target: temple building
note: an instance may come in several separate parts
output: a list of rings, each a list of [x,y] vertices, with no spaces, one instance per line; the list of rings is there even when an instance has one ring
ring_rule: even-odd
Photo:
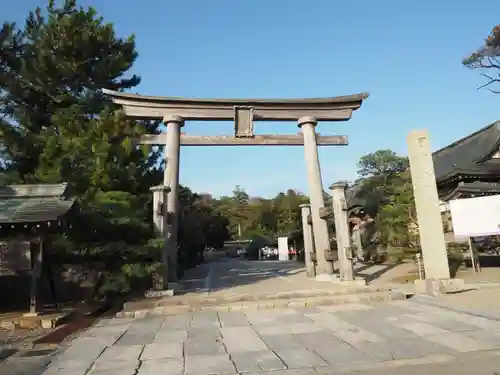
[[[500,121],[497,121],[433,153],[433,160],[439,197],[443,203],[454,199],[489,195],[500,194]]]
[[[433,159],[438,193],[441,203],[441,212],[446,242],[467,242],[467,240],[454,237],[450,210],[448,204],[450,200],[500,194],[500,121],[497,121],[433,153]]]

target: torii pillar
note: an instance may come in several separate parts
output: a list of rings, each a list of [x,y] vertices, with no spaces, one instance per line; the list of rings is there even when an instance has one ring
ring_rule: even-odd
[[[165,225],[166,246],[165,250],[168,256],[169,281],[176,281],[178,268],[178,234],[179,212],[179,170],[180,148],[180,138],[181,134],[180,129],[184,124],[184,119],[179,116],[166,116],[163,121],[167,128],[166,147],[165,153],[166,159],[166,163],[164,175],[164,185],[169,187],[170,190],[167,196],[166,218]]]
[[[328,227],[326,220],[320,217],[320,211],[325,209],[323,193],[323,189],[315,129],[318,121],[313,117],[305,116],[298,119],[298,125],[302,130],[304,142],[304,150],[307,173],[307,177],[310,195],[311,212],[312,224],[317,263],[316,266],[316,279],[319,281],[332,281],[335,279],[333,261],[337,259],[331,259],[332,253],[330,246]]]

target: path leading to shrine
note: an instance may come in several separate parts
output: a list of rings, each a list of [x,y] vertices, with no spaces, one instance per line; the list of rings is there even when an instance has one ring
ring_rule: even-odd
[[[339,373],[360,374],[420,374],[424,371],[431,375],[452,371],[456,374],[492,374],[500,368],[500,321],[471,315],[434,306],[425,299],[410,301],[391,301],[372,305],[350,304],[302,309],[279,309],[259,311],[221,312],[208,311],[142,319],[107,319],[78,336],[61,355],[55,358],[44,374],[99,375],[109,374],[132,375],[194,375],[247,373],[255,375],[306,375]]]
[[[184,287],[191,292],[204,292],[214,297],[228,293],[233,295],[289,292],[304,290],[332,290],[332,284],[317,282],[307,276],[302,264],[292,261],[252,261],[239,258],[226,258],[221,260],[204,264],[190,271],[185,275],[183,283]],[[366,278],[371,279],[389,266],[357,264],[355,268]]]
[[[352,303],[302,308],[292,307],[263,310],[217,311],[200,311],[167,316],[152,316],[141,319],[104,319],[62,347],[57,355],[34,358],[11,357],[0,363],[0,373],[16,375],[112,375],[194,375],[239,374],[260,375],[383,374],[387,375],[416,374],[440,375],[449,371],[455,374],[492,375],[500,371],[500,315],[475,315],[441,306],[427,298],[416,297],[410,300],[373,303]],[[192,291],[188,294],[208,299],[267,292],[275,293],[309,288],[308,279],[294,262],[257,262],[238,259],[226,259],[208,263],[188,273],[186,279]],[[313,283],[317,287],[333,287],[328,283]]]

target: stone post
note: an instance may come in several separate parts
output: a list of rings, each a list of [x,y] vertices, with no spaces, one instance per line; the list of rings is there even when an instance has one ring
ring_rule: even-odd
[[[179,198],[179,168],[180,146],[180,129],[184,123],[183,118],[178,116],[168,116],[164,118],[164,122],[167,128],[167,136],[165,153],[166,157],[166,164],[164,176],[164,185],[169,187],[170,191],[167,197],[166,228],[166,240],[169,263],[169,281],[177,281],[178,232]]]
[[[339,260],[340,276],[341,281],[354,281],[354,275],[352,257],[350,245],[350,239],[348,221],[346,206],[346,198],[345,191],[347,187],[347,182],[336,182],[329,187],[332,192],[333,211],[335,224],[338,253]]]
[[[40,278],[42,269],[43,249],[43,239],[40,235],[36,241],[30,243],[31,276],[30,299],[30,309],[29,313],[22,314],[25,316],[38,316],[38,305],[37,296],[39,288],[38,281]]]
[[[167,202],[168,193],[170,190],[167,186],[161,185],[150,188],[153,194],[153,219],[154,227],[156,235],[163,237],[166,236],[166,224]],[[167,253],[164,260],[169,258]]]
[[[353,231],[353,240],[356,246],[356,257],[358,261],[363,261],[364,259],[364,252],[361,233],[361,228],[355,228]]]
[[[327,260],[327,256],[334,255],[331,251],[329,237],[327,222],[320,217],[320,209],[324,209],[324,201],[321,175],[317,145],[315,129],[317,122],[315,118],[308,116],[298,119],[298,125],[302,130],[304,141],[304,149],[308,183],[310,196],[312,225],[316,254],[317,263],[316,268],[316,280],[333,281],[333,262],[336,256],[332,259]]]
[[[308,222],[308,218],[311,213],[311,208],[310,204],[303,204],[299,206],[301,209],[301,213],[303,233],[305,260],[305,265],[308,277],[312,277],[316,276],[316,270],[315,263],[312,258],[313,254],[315,250],[314,244],[314,240],[311,226]]]
[[[407,140],[410,166],[419,231],[420,242],[423,258],[426,280],[424,284],[417,282],[417,289],[423,289],[430,294],[436,294],[450,290],[461,289],[457,282],[450,282],[450,275],[444,234],[440,211],[434,168],[430,146],[429,136],[427,130],[414,130],[409,133]]]

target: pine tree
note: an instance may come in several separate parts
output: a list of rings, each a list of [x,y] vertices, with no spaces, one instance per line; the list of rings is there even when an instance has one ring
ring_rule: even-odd
[[[59,7],[51,0],[44,11],[39,8],[30,13],[23,28],[5,23],[0,34],[0,62],[2,66],[0,107],[5,116],[0,126],[3,143],[3,157],[18,171],[22,181],[67,182],[74,188],[75,194],[81,195],[100,190],[146,191],[147,186],[141,186],[141,176],[147,174],[156,161],[157,154],[149,154],[133,148],[130,139],[140,133],[156,131],[156,124],[149,122],[128,122],[115,112],[116,108],[101,93],[102,87],[121,91],[135,87],[140,81],[138,76],[125,77],[137,57],[133,36],[123,39],[116,36],[112,24],[105,23],[94,8],[78,7],[75,0],[67,0]]]
[[[80,243],[84,240],[103,243],[121,238],[124,220],[128,223],[127,233],[134,237],[149,237],[143,226],[151,220],[149,203],[150,197],[149,188],[161,181],[161,173],[156,165],[159,153],[137,148],[132,144],[132,139],[140,134],[157,132],[157,124],[149,121],[128,121],[115,105],[102,94],[102,87],[122,91],[138,86],[140,79],[134,75],[127,76],[137,56],[133,35],[124,39],[115,35],[113,25],[105,22],[92,7],[79,7],[74,0],[67,0],[58,6],[51,0],[44,10],[38,8],[29,14],[23,27],[6,22],[0,30],[0,109],[2,116],[0,122],[0,159],[2,163],[3,180],[12,182],[11,176],[17,175],[20,183],[39,182],[55,183],[68,182],[75,196],[80,199],[80,222],[83,226],[73,225],[72,238]],[[115,207],[133,207],[133,213]],[[110,202],[114,203],[109,211]]]

